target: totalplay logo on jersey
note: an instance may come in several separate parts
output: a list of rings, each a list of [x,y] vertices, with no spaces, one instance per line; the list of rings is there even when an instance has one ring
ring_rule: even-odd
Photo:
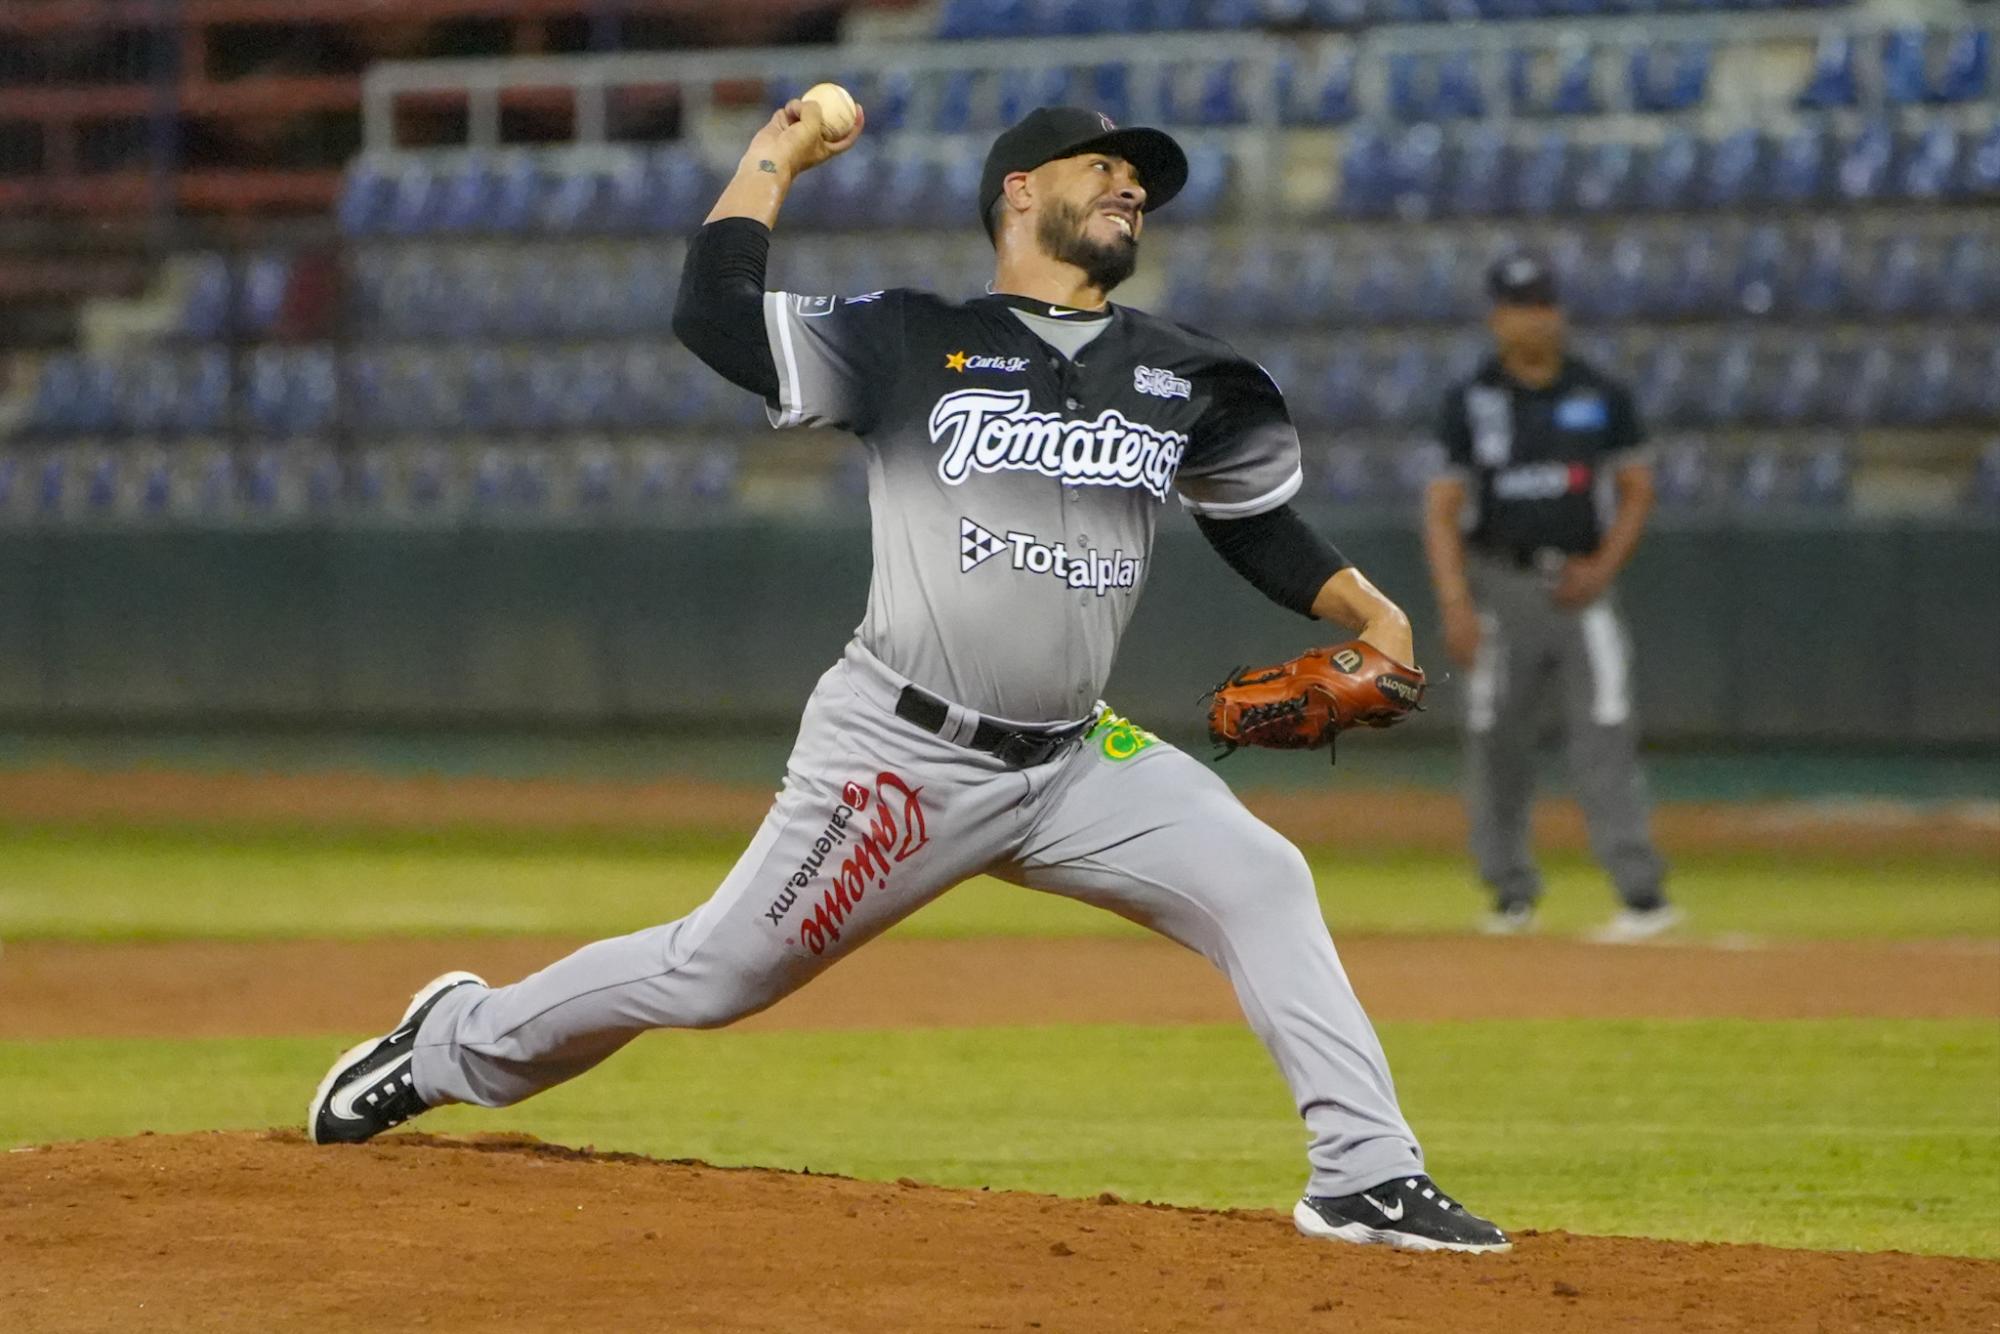
[[[1031,534],[1011,531],[1002,536],[963,516],[961,520],[961,573],[971,571],[1004,551],[1010,553],[1013,570],[1048,575],[1073,589],[1094,591],[1100,597],[1113,589],[1130,589],[1137,586],[1140,561],[1117,550],[1107,556],[1095,548],[1074,554],[1062,543],[1044,543]]]
[[[930,438],[943,447],[938,466],[939,478],[952,485],[962,485],[972,472],[1033,471],[1077,485],[1101,485],[1143,489],[1164,502],[1188,444],[1188,436],[1130,420],[1113,408],[1090,420],[1072,420],[1059,413],[1029,410],[1030,392],[964,388],[941,396],[929,416]]]

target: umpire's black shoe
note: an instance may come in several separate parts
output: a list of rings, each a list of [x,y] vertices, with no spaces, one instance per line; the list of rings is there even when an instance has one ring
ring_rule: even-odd
[[[1335,1197],[1307,1196],[1293,1208],[1295,1226],[1307,1236],[1365,1244],[1382,1243],[1409,1250],[1495,1253],[1511,1251],[1511,1241],[1496,1225],[1465,1210],[1463,1206],[1448,1198],[1427,1175],[1397,1178],[1353,1195]]]
[[[461,985],[486,985],[483,979],[469,972],[453,971],[432,980],[416,993],[395,1029],[382,1037],[366,1041],[345,1052],[333,1065],[316,1090],[308,1110],[307,1129],[313,1143],[359,1143],[369,1139],[428,1109],[414,1089],[412,1073],[414,1037],[429,1012],[445,993]]]

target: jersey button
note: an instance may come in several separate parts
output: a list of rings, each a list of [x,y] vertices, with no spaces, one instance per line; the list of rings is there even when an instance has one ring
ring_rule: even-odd
[[[1076,410],[1081,406],[1079,400],[1073,397],[1065,399],[1065,407],[1070,410]]]

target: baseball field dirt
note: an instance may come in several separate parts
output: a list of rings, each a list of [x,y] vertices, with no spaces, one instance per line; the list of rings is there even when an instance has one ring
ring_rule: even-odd
[[[1506,1256],[1411,1256],[1304,1240],[1277,1212],[1196,1210],[763,1171],[594,1154],[516,1138],[394,1135],[366,1146],[317,1150],[294,1131],[166,1136],[34,1148],[0,1157],[0,1309],[14,1313],[11,1328],[45,1331],[176,1328],[228,1331],[423,1328],[462,1330],[626,1329],[944,1334],[949,1331],[1407,1331],[1990,1330],[2000,1324],[2000,1262],[1526,1233]]]

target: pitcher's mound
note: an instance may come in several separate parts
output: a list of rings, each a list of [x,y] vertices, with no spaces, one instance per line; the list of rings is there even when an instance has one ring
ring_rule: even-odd
[[[446,1138],[401,1133],[364,1147],[311,1147],[296,1131],[168,1136],[56,1145],[0,1156],[0,1312],[8,1329],[383,1330],[387,1329],[771,1331],[918,1334],[987,1330],[1112,1334],[1164,1331],[1854,1330],[1990,1330],[2000,1326],[2000,1262],[1526,1233],[1507,1256],[1412,1256],[1305,1240],[1279,1212],[1217,1212],[751,1170],[570,1150],[519,1137]]]

